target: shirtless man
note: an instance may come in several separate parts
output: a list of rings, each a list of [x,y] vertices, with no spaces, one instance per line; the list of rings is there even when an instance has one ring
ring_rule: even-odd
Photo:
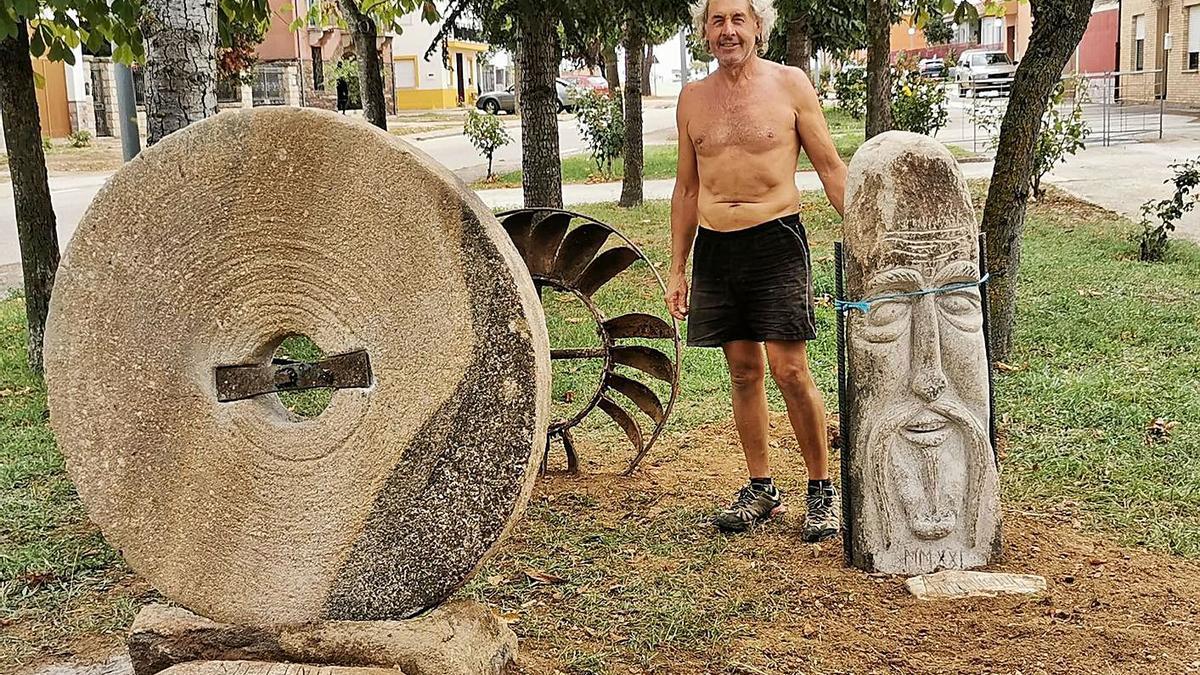
[[[666,301],[674,317],[688,320],[688,345],[723,348],[731,378],[734,418],[751,478],[729,507],[715,514],[714,523],[723,530],[742,531],[780,511],[781,495],[772,482],[768,456],[768,409],[764,382],[767,363],[784,400],[809,476],[803,539],[814,542],[838,534],[841,508],[829,475],[824,403],[809,370],[805,341],[816,338],[809,248],[799,214],[799,193],[793,177],[802,148],[818,173],[830,203],[842,214],[847,170],[832,142],[816,92],[803,71],[761,59],[774,19],[772,0],[699,0],[692,7],[696,30],[720,65],[715,73],[684,88],[678,102],[679,158],[671,211],[672,259]],[[694,245],[695,252],[690,302],[686,266]]]

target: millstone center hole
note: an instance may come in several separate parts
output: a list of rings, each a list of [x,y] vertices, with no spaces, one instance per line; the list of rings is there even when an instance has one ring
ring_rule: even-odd
[[[334,389],[326,387],[294,391],[282,391],[277,394],[280,401],[290,414],[294,421],[301,421],[315,418],[324,412],[331,400]],[[323,360],[327,355],[316,342],[304,335],[291,335],[283,341],[273,354],[273,360],[280,361],[288,361],[311,363]]]
[[[594,316],[582,300],[573,293],[545,286],[542,291],[543,304],[551,349],[601,349],[603,345]],[[605,361],[603,357],[552,360],[552,421],[570,420],[588,405],[599,387],[604,369]]]

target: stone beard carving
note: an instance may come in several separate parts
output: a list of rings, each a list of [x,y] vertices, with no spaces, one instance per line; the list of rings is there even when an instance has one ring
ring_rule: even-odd
[[[972,285],[960,289],[872,302],[867,312],[853,310],[846,316],[851,430],[852,559],[857,566],[891,573],[915,574],[987,564],[999,541],[998,474],[989,435],[989,390],[980,289]],[[847,296],[852,301],[978,282],[978,230],[967,187],[954,159],[941,144],[917,133],[891,132],[875,137],[861,147],[850,164],[845,231]]]

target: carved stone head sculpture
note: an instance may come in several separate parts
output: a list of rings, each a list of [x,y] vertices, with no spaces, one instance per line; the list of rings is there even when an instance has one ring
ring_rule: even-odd
[[[989,381],[979,283],[978,228],[967,187],[955,160],[941,144],[918,133],[890,132],[872,138],[860,148],[850,164],[844,237],[847,299],[867,303],[847,310],[850,495],[851,554],[856,566],[892,573],[919,574],[942,568],[967,568],[987,564],[999,540],[998,476],[989,431]]]

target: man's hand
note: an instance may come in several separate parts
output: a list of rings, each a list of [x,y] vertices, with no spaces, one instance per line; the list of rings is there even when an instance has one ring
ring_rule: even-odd
[[[669,277],[665,299],[670,314],[678,320],[684,320],[689,312],[688,299],[689,289],[685,274],[681,273],[672,273]]]

